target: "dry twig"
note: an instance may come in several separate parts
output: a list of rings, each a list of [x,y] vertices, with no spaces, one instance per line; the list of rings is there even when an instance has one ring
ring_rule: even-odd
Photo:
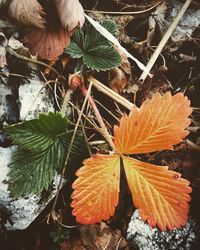
[[[95,88],[101,92],[105,94],[129,110],[132,110],[135,105],[134,104],[130,102],[126,99],[115,92],[109,88],[107,87],[99,81],[93,77],[89,77],[91,78],[89,79],[92,83]]]

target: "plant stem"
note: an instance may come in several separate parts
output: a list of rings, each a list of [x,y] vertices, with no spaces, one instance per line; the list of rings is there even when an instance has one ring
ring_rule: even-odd
[[[65,80],[67,79],[51,66],[43,62],[39,61],[35,59],[30,58],[19,54],[11,48],[12,47],[7,46],[6,50],[12,55],[18,58],[19,59],[20,59],[33,63],[44,66],[48,68],[58,75],[58,76],[64,80]]]
[[[89,93],[88,97],[88,101],[95,114],[97,119],[99,123],[101,128],[100,132],[101,132],[103,136],[107,141],[110,145],[113,150],[116,151],[116,149],[111,136],[108,131],[103,121],[99,111],[94,101],[90,95]],[[81,89],[81,90],[84,95],[87,96],[88,92],[88,90],[84,87],[83,86],[79,88]],[[92,84],[92,80],[90,83]]]
[[[64,118],[65,114],[66,107],[70,99],[70,95],[74,92],[73,91],[72,89],[68,89],[64,97],[63,103],[61,108],[61,112],[60,110],[62,116],[63,116]]]
[[[98,13],[102,14],[117,15],[135,15],[144,13],[149,11],[153,9],[159,5],[163,2],[163,0],[159,2],[152,6],[147,9],[139,11],[128,11],[130,12],[124,11],[120,12],[110,11],[106,11],[90,10],[85,10],[85,12],[90,13]]]

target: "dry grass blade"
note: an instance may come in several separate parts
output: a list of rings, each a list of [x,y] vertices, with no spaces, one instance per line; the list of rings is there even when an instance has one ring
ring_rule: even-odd
[[[149,74],[149,73],[156,61],[162,50],[167,42],[171,36],[177,25],[182,17],[189,6],[191,4],[192,0],[187,0],[176,17],[171,25],[163,37],[155,51],[149,61],[146,67],[141,75],[139,79],[142,82],[144,82],[146,78]]]
[[[154,9],[155,8],[163,2],[163,0],[150,7],[144,10],[138,11],[116,11],[118,12],[114,11],[106,11],[90,10],[85,10],[85,12],[90,13],[99,13],[103,14],[116,15],[137,15],[142,14],[146,12],[150,12],[149,11]]]
[[[76,125],[74,129],[74,131],[69,147],[66,158],[65,162],[60,179],[57,189],[57,191],[52,208],[51,213],[51,214],[55,213],[55,209],[58,198],[59,193],[62,185],[62,179],[65,173],[66,168],[68,163],[71,151],[75,138],[79,125],[80,124],[83,113],[84,110],[87,103],[88,97],[90,93],[92,85],[91,83],[88,89],[88,90],[88,91],[86,95],[80,112]]]

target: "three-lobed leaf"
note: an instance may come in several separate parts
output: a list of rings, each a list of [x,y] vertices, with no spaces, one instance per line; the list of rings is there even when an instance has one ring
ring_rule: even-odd
[[[73,185],[74,191],[72,195],[73,203],[72,201],[73,212],[78,222],[85,224],[92,224],[107,219],[114,214],[114,209],[117,205],[120,180],[120,159],[121,157],[129,188],[131,192],[134,204],[139,209],[142,220],[146,221],[153,227],[157,226],[162,230],[178,228],[186,223],[188,218],[190,195],[191,189],[188,181],[182,178],[180,174],[169,170],[166,167],[149,164],[123,155],[124,154],[131,154],[152,152],[165,149],[172,149],[172,146],[180,142],[189,133],[184,129],[191,123],[188,117],[191,113],[190,102],[183,94],[179,93],[173,96],[169,92],[162,96],[158,93],[153,97],[151,101],[147,100],[139,109],[134,109],[129,116],[125,115],[122,118],[119,125],[114,128],[114,141],[118,155],[109,156],[103,155],[98,155],[96,159],[95,157],[84,161],[84,165],[77,173],[78,178]]]
[[[89,68],[94,69],[98,71],[103,70],[108,70],[121,65],[121,58],[117,51],[92,25],[88,25],[84,31],[79,29],[75,31],[70,43],[66,49],[65,48],[65,53],[69,54],[73,58],[82,58],[82,63],[86,65]],[[113,34],[117,33],[116,32],[116,25],[113,21],[106,20],[101,23],[107,30]]]

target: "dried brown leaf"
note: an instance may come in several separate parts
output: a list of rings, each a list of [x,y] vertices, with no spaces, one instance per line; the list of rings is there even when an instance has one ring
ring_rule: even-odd
[[[126,54],[116,46],[115,47],[115,48],[119,54],[121,58],[122,63],[121,66],[121,67],[126,74],[131,76],[131,65]]]
[[[111,70],[109,74],[110,74],[109,86],[111,89],[119,94],[121,94],[126,86],[127,86],[128,81],[126,76],[124,72],[124,71],[119,68],[115,68]]]
[[[79,26],[82,27],[84,23],[85,20],[83,7],[82,6],[79,1],[80,0],[54,0],[58,13],[59,16],[63,27],[69,29],[67,30],[72,31],[75,27]]]
[[[55,60],[62,54],[64,49],[68,44],[70,42],[70,38],[69,33],[62,28],[59,29],[61,30],[55,31],[51,31],[38,29],[36,28],[32,28],[29,33],[28,32],[24,38],[24,42],[28,47],[32,53],[37,54],[39,58],[44,59],[51,60]]]
[[[9,15],[9,16],[15,19],[20,23],[29,26],[34,26],[40,28],[45,28],[45,21],[42,16],[44,14],[43,11],[42,7],[37,0],[28,0],[30,1],[24,0],[14,0],[10,3],[8,11]]]

